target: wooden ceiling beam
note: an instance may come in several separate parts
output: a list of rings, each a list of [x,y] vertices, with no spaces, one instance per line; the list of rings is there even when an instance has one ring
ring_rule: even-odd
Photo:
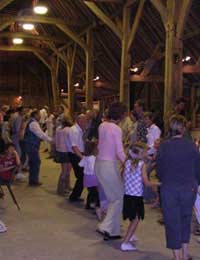
[[[33,52],[36,57],[49,69],[50,72],[51,70],[51,66],[49,62],[37,51],[35,51]]]
[[[75,33],[70,29],[68,27],[65,23],[64,20],[58,18],[41,16],[1,16],[0,19],[0,24],[2,23],[11,22],[9,23],[16,22],[26,22],[39,23],[53,25],[60,29],[62,31],[69,37],[74,41],[80,45],[84,50],[87,50],[87,46],[85,42]]]
[[[164,82],[164,77],[160,75],[151,76],[143,77],[139,75],[131,75],[129,79],[130,79],[131,82]]]
[[[47,42],[47,44],[52,51],[65,63],[66,63],[66,59],[67,59],[65,55],[59,52],[58,50],[55,46],[55,45],[50,42]]]
[[[20,45],[22,46],[10,45],[12,46],[4,45],[0,45],[0,51],[20,51],[24,52],[22,51],[29,52],[34,52],[34,51],[42,53],[40,52],[42,52],[41,48],[31,47],[33,46],[28,46]]]
[[[63,20],[58,18],[53,17],[41,16],[37,15],[31,16],[17,16],[5,15],[1,15],[0,20],[0,24],[4,22],[11,22],[9,23],[16,22],[24,22],[41,23],[53,25],[60,24],[65,24]]]
[[[0,10],[4,9],[5,7],[14,1],[15,0],[1,0],[0,3]]]
[[[62,31],[75,42],[79,45],[85,50],[89,49],[88,48],[87,44],[75,33],[68,28],[65,24],[56,24],[57,27]]]
[[[179,13],[179,17],[177,25],[177,38],[182,38],[183,33],[185,24],[186,24],[186,21],[192,5],[192,1],[190,0],[182,0],[181,3],[181,7]]]
[[[167,22],[167,9],[164,5],[161,0],[151,0],[151,2],[155,8],[156,8],[159,13],[161,17],[161,19],[164,25],[165,26]]]
[[[196,29],[198,30],[193,30],[193,31],[186,34],[182,37],[183,40],[187,40],[193,37],[200,35],[200,29]]]
[[[131,7],[137,0],[127,0],[125,6],[127,7]]]
[[[134,40],[137,30],[142,14],[143,9],[145,1],[146,0],[140,0],[139,3],[139,4],[135,18],[130,32],[128,40],[128,46],[127,44],[128,51],[129,51]]]
[[[94,3],[88,1],[84,1],[85,5],[102,21],[118,36],[118,38],[122,40],[122,32],[117,26],[103,11]]]
[[[183,73],[186,74],[200,74],[200,65],[184,65],[182,69]]]
[[[9,38],[18,37],[26,39],[37,40],[41,41],[54,42],[61,43],[66,42],[66,39],[57,37],[46,36],[40,35],[34,35],[29,33],[17,32],[1,32],[0,34],[0,38]]]
[[[0,24],[0,31],[2,31],[9,26],[12,22],[4,22]]]

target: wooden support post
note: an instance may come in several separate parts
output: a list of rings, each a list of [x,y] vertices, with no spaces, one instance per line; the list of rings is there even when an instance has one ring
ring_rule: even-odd
[[[176,99],[182,96],[183,92],[183,84],[182,61],[182,52],[183,48],[182,43],[182,37],[184,29],[184,25],[186,21],[191,5],[191,1],[186,0],[180,1],[175,1],[167,0],[167,22],[165,26],[166,32],[166,38],[165,61],[165,80],[164,103],[164,119],[168,112],[174,107]]]
[[[168,0],[167,5],[168,12],[167,13],[167,17],[166,36],[165,58],[165,79],[164,100],[164,118],[166,117],[168,112],[171,110],[175,103],[176,97],[176,93],[174,88],[173,75],[173,62],[174,54],[173,56],[174,48],[175,28],[174,22],[175,6],[175,1],[172,1]]]
[[[92,109],[93,107],[93,94],[94,90],[93,73],[94,69],[93,71],[94,66],[93,61],[93,37],[92,30],[88,30],[86,35],[87,39],[87,45],[89,46],[88,50],[85,51],[86,57],[86,84],[86,108],[88,109]]]
[[[123,13],[123,31],[122,44],[121,61],[120,80],[120,101],[126,104],[128,107],[129,109],[129,71],[131,64],[131,58],[128,52],[128,39],[130,28],[130,15],[131,9],[124,6]]]
[[[76,48],[76,44],[74,44],[74,47],[69,47],[67,51],[67,64],[66,62],[67,70],[67,78],[68,96],[68,106],[70,113],[71,117],[73,115],[74,111],[74,101],[75,91],[74,87],[72,83],[72,79],[73,71],[75,60]]]
[[[56,76],[56,60],[54,59],[52,59],[51,66],[51,79],[52,87],[53,101],[53,105],[55,106],[59,105],[60,99],[59,87],[58,84]]]

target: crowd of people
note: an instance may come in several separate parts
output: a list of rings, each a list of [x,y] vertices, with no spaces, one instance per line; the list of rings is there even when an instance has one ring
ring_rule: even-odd
[[[1,135],[0,180],[12,182],[14,177],[16,181],[24,181],[26,177],[24,171],[29,171],[28,185],[32,187],[36,187],[42,185],[39,178],[40,168],[40,143],[44,140],[45,150],[53,160],[61,165],[61,171],[57,186],[57,194],[64,196],[68,196],[70,204],[83,201],[81,197],[84,188],[87,188],[88,192],[84,209],[95,211],[98,221],[98,226],[96,231],[102,235],[104,240],[121,239],[121,215],[124,220],[128,219],[130,223],[121,244],[121,251],[132,251],[137,249],[135,232],[139,223],[145,216],[145,203],[151,203],[153,207],[160,207],[165,227],[167,248],[172,249],[175,260],[186,260],[193,259],[189,256],[188,247],[190,239],[193,207],[195,209],[197,222],[196,235],[200,234],[198,223],[200,224],[200,172],[200,155],[190,132],[190,122],[186,120],[185,100],[181,98],[177,102],[174,110],[169,112],[163,123],[152,111],[145,112],[142,100],[137,100],[134,104],[133,111],[128,112],[126,106],[118,101],[114,103],[101,115],[97,110],[89,110],[75,115],[73,121],[66,107],[60,106],[57,111],[51,112],[46,105],[41,110],[29,108],[19,107],[14,110],[4,105],[0,112],[0,125]],[[76,181],[73,188],[71,187],[70,176],[73,169]],[[6,231],[6,226],[0,221],[0,232]]]

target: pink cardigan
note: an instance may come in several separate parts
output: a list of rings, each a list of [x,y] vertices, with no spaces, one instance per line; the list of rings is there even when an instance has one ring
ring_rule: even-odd
[[[99,129],[99,133],[98,152],[97,159],[102,160],[104,160],[115,161],[119,159],[122,162],[126,161],[125,160],[125,155],[122,142],[122,132],[121,128],[114,123],[105,121],[100,125]]]

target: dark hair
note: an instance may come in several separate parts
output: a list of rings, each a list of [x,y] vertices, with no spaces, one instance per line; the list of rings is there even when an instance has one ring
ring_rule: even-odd
[[[137,103],[140,107],[144,108],[145,104],[143,100],[141,99],[139,99],[134,102]]]
[[[96,142],[87,140],[85,144],[85,153],[84,151],[85,156],[87,156],[94,155],[96,150],[97,144]]]
[[[62,121],[62,126],[63,128],[67,127],[71,127],[73,124],[70,118],[64,118]]]
[[[177,105],[181,103],[186,103],[186,99],[183,97],[182,97],[178,99],[177,98],[176,103]]]
[[[31,117],[35,118],[35,117],[39,112],[39,110],[38,109],[34,109],[31,113],[30,117],[31,115]]]
[[[110,119],[114,120],[118,120],[122,119],[122,118],[124,114],[127,110],[126,104],[125,106],[123,103],[119,102],[114,102],[114,104],[113,102],[109,108],[108,107],[108,111],[107,118]]]
[[[155,119],[155,114],[149,111],[144,113],[144,118],[148,117],[146,118],[149,118],[153,123]]]
[[[15,149],[15,145],[12,143],[7,143],[6,145],[5,143],[4,150],[5,151],[6,151],[10,148],[8,147],[14,147]]]
[[[24,107],[22,106],[20,106],[16,108],[16,112],[22,113],[21,112],[23,111]]]

